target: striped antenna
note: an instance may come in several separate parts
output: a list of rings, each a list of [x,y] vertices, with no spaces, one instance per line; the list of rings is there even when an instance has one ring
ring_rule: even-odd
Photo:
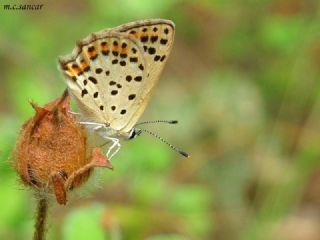
[[[181,150],[177,147],[172,145],[172,144],[169,143],[161,137],[156,134],[155,133],[145,129],[136,129],[135,127],[135,130],[138,130],[136,131],[140,133],[138,134],[139,136],[141,132],[149,133],[148,134],[153,136],[161,141],[167,145],[172,149],[177,152],[181,154],[182,156],[187,157],[189,158],[189,154]]]
[[[146,124],[159,123],[175,124],[179,123],[178,122],[177,120],[157,120],[153,121],[148,121],[137,123],[135,126]]]

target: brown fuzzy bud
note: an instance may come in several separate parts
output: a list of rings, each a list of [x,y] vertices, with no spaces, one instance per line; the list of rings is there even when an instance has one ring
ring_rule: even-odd
[[[92,169],[97,166],[112,168],[108,160],[104,157],[99,149],[94,149],[91,158],[88,158],[86,152],[86,133],[81,125],[80,126],[69,112],[70,108],[69,106],[70,98],[66,90],[62,97],[45,105],[44,107],[40,107],[31,102],[32,107],[36,110],[35,116],[28,120],[23,126],[18,139],[14,153],[15,161],[15,166],[24,184],[46,192],[51,192],[55,193],[57,201],[61,204],[65,204],[67,191],[80,185],[87,181]]]

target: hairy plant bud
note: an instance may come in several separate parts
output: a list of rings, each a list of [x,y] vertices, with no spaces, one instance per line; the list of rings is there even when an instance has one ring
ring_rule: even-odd
[[[65,204],[68,190],[77,187],[86,182],[94,166],[113,168],[110,163],[101,152],[98,148],[93,149],[91,156],[87,156],[87,150],[86,133],[82,126],[77,123],[74,117],[70,112],[70,98],[66,90],[62,97],[55,100],[47,104],[42,108],[31,102],[32,107],[35,109],[35,115],[24,124],[19,135],[14,153],[15,165],[21,179],[24,184],[45,192],[53,192],[56,196],[58,203]]]

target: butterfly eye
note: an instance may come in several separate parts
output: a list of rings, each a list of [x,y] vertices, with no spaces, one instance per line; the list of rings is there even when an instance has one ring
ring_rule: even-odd
[[[129,134],[128,139],[130,140],[135,138],[140,135],[142,131],[139,129],[132,128]]]

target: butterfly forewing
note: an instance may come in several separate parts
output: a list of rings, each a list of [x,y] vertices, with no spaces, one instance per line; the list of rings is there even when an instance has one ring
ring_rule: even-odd
[[[164,66],[169,54],[173,43],[174,33],[174,25],[171,21],[154,19],[134,22],[111,29],[107,29],[90,35],[86,38],[79,42],[73,53],[60,59],[61,68],[67,77],[67,83],[70,91],[77,101],[78,105],[86,118],[99,123],[104,123],[113,129],[124,133],[129,132],[136,123],[146,107],[151,91],[158,79]]]

